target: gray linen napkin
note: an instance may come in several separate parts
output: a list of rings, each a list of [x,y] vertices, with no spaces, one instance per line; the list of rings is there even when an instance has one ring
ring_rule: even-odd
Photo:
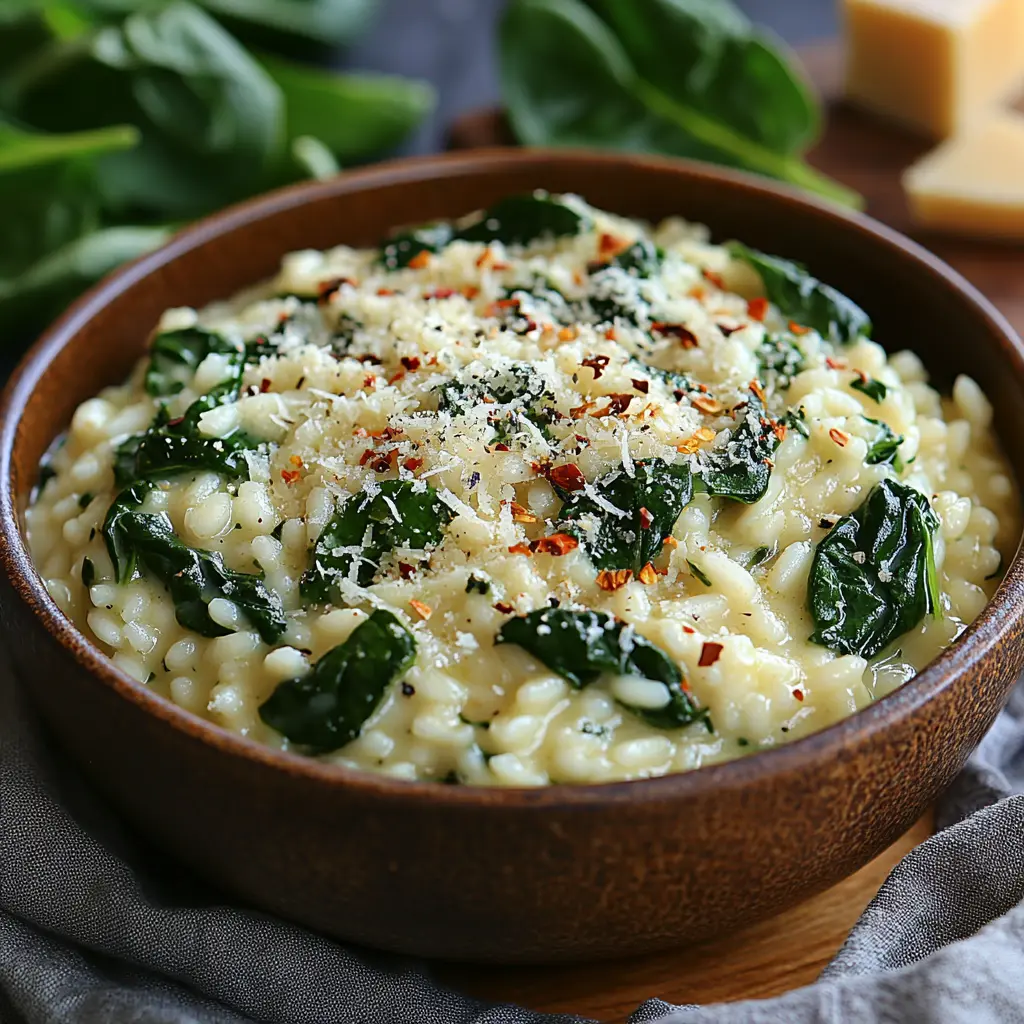
[[[47,743],[7,670],[0,665],[0,1024],[236,1024],[569,1024],[584,1018],[548,1015],[465,997],[436,983],[422,963],[348,947],[248,908],[232,906],[126,829]],[[942,1022],[946,1024],[1024,1021],[1024,814],[1024,770],[1024,696],[1020,692],[939,808],[943,831],[912,852],[897,867],[819,983],[766,1002],[678,1008],[652,998],[636,1011],[633,1022],[800,1024],[814,1022]]]

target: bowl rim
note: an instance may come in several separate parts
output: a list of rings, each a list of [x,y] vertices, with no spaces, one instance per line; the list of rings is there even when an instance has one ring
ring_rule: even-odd
[[[340,197],[378,186],[449,177],[486,175],[514,164],[524,166],[604,164],[611,172],[623,166],[675,174],[683,181],[720,182],[760,193],[768,201],[784,207],[811,207],[841,231],[854,232],[901,252],[966,301],[991,334],[1002,338],[1006,355],[1024,382],[1024,344],[1002,314],[968,281],[921,245],[863,214],[845,210],[767,179],[694,161],[578,149],[494,148],[387,161],[331,179],[296,184],[235,204],[182,230],[159,248],[118,269],[75,301],[29,348],[0,397],[0,559],[13,592],[80,667],[119,696],[170,727],[226,755],[323,786],[340,787],[389,801],[483,807],[560,809],[695,799],[711,791],[740,788],[813,769],[828,760],[844,760],[855,746],[871,741],[955,684],[959,677],[987,655],[1024,612],[1017,598],[1024,589],[1024,556],[1019,545],[992,599],[973,623],[917,675],[889,694],[836,723],[800,739],[724,762],[652,778],[602,783],[555,783],[540,787],[450,786],[438,782],[402,780],[367,770],[328,764],[294,752],[272,749],[185,710],[118,669],[56,606],[32,561],[21,526],[13,484],[13,454],[19,438],[21,418],[51,360],[101,308],[181,256],[240,227],[318,199]]]

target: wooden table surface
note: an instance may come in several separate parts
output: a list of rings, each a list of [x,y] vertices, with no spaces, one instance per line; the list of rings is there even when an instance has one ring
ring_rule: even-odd
[[[437,971],[449,983],[482,997],[512,1001],[538,1010],[575,1013],[605,1022],[621,1022],[646,998],[657,997],[672,1003],[705,1003],[769,997],[811,983],[837,951],[860,914],[898,860],[931,833],[930,815],[872,863],[830,890],[777,917],[715,942],[637,959],[579,966],[535,968],[487,968],[447,965]],[[828,115],[823,138],[809,158],[817,167],[863,194],[867,213],[916,238],[960,271],[998,305],[1020,332],[1024,333],[1024,280],[1020,247],[983,244],[928,234],[912,225],[899,181],[901,172],[932,145],[846,107],[838,100],[843,56],[837,43],[826,43],[799,51],[826,104]],[[483,111],[460,120],[453,129],[452,142],[457,148],[508,142],[507,130],[498,111]]]

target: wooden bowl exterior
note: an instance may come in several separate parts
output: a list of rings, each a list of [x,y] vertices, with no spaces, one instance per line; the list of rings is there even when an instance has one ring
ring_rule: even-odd
[[[193,717],[118,672],[58,611],[32,567],[23,541],[21,517],[44,450],[82,400],[127,374],[159,314],[170,305],[202,305],[273,273],[281,254],[297,248],[376,243],[391,226],[464,213],[506,194],[539,187],[580,193],[597,205],[650,220],[676,213],[709,224],[717,238],[736,238],[803,261],[872,312],[879,341],[916,348],[943,387],[961,370],[975,377],[993,400],[999,433],[1008,443],[1024,436],[1024,349],[1003,320],[969,285],[912,243],[869,221],[832,210],[770,184],[692,164],[612,155],[498,150],[399,162],[272,194],[209,219],[98,286],[39,341],[5,392],[0,443],[0,553],[6,573],[1,608],[19,670],[58,740],[131,820],[176,856],[245,901],[347,940],[409,953],[477,961],[534,962],[621,956],[721,934],[810,896],[866,863],[904,832],[954,776],[1001,709],[1024,661],[1020,640],[1024,565],[1015,557],[994,600],[963,638],[906,686],[857,715],[812,737],[741,761],[644,782],[528,790],[488,789],[399,782],[270,751]],[[1024,480],[1024,448],[1007,445]]]

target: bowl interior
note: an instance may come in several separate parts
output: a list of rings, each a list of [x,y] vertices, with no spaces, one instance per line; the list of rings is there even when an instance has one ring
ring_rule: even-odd
[[[1019,481],[1024,479],[1024,447],[1010,442],[1024,435],[1024,348],[1000,315],[953,271],[913,243],[871,221],[828,208],[768,183],[680,162],[609,155],[496,150],[400,162],[278,192],[231,209],[184,232],[163,249],[126,268],[82,299],[37,343],[7,391],[0,458],[0,493],[8,553],[22,573],[21,594],[51,619],[60,618],[29,565],[21,536],[10,525],[23,511],[47,446],[66,426],[76,406],[108,384],[122,380],[141,353],[158,316],[170,306],[203,306],[273,274],[284,252],[342,244],[375,245],[392,227],[465,214],[508,194],[538,188],[579,193],[596,206],[651,221],[674,214],[709,225],[715,241],[736,237],[758,248],[806,263],[814,274],[857,300],[874,319],[876,339],[891,351],[909,347],[920,355],[940,389],[947,390],[958,373],[967,372],[979,382],[996,408],[996,428]],[[1019,556],[1009,568],[998,596],[969,634],[986,646],[996,642],[1024,582]],[[898,693],[902,701],[925,698],[944,678],[935,665]],[[853,718],[882,725],[881,711],[868,709]],[[823,742],[821,733],[789,746]],[[746,761],[780,755],[786,747]],[[944,657],[947,677],[955,664]],[[121,685],[145,690],[121,677]],[[846,721],[832,730],[856,728]]]

